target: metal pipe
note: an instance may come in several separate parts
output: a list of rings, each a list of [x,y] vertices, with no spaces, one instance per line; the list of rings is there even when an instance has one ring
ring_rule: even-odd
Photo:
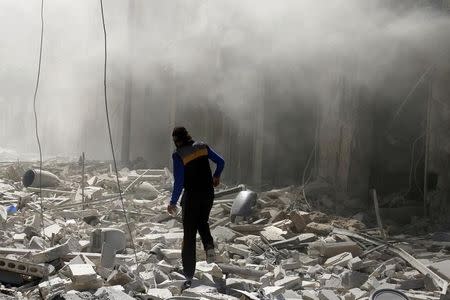
[[[54,174],[48,171],[41,170],[37,169],[31,169],[27,171],[26,171],[23,176],[22,178],[22,182],[25,187],[39,187],[39,183],[41,183],[41,187],[55,187],[59,185],[60,183],[60,179]]]

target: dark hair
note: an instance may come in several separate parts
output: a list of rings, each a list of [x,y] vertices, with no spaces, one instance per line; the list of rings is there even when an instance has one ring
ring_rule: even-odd
[[[184,144],[190,142],[192,139],[185,127],[175,127],[172,133],[172,136],[176,142],[180,142]]]

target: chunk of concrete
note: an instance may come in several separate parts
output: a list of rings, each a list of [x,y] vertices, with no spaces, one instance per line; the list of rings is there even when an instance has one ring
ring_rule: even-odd
[[[182,296],[195,297],[202,297],[207,299],[216,300],[238,300],[239,298],[224,294],[218,292],[217,288],[209,286],[201,285],[196,287],[187,289],[182,292]]]
[[[39,214],[35,214],[35,215],[29,217],[25,220],[24,229],[24,233],[30,238],[34,236],[39,235],[41,226],[41,219]]]
[[[364,291],[358,288],[353,288],[348,291],[353,295],[353,296],[355,300],[361,299],[361,298],[369,296],[367,291]]]
[[[211,275],[216,278],[222,278],[223,276],[222,270],[220,268],[217,264],[213,263],[209,264],[205,261],[201,261],[196,264],[196,270],[202,273],[206,273]]]
[[[116,250],[111,244],[104,242],[102,247],[101,256],[101,266],[105,268],[109,268],[109,269],[113,268],[115,264]]]
[[[56,246],[40,252],[31,255],[31,260],[36,263],[39,263],[50,262],[57,259],[64,257],[66,255],[71,252],[71,250],[68,243],[64,243],[64,244]]]
[[[103,243],[107,243],[110,247],[114,249],[118,252],[122,251],[126,246],[126,237],[124,231],[119,229],[111,228],[101,228],[94,230],[91,234],[90,240],[91,244],[91,252],[101,252],[102,246],[103,248]]]
[[[109,287],[102,287],[97,290],[94,295],[94,296],[98,297],[96,299],[120,300],[134,300],[134,298],[123,292],[123,287],[121,286],[111,286]]]
[[[251,253],[245,245],[241,245],[229,244],[231,245],[227,245],[227,251],[231,254],[236,254],[245,258],[248,258],[251,254]]]
[[[268,226],[262,231],[261,231],[260,235],[267,239],[270,242],[276,242],[281,241],[286,239],[282,236],[284,235],[288,232],[283,230],[277,227],[273,226]]]
[[[158,300],[162,300],[167,299],[173,296],[172,292],[168,289],[152,288],[154,289],[148,289],[146,293],[148,295],[152,298],[150,299]]]
[[[276,297],[285,293],[286,289],[285,287],[279,286],[268,286],[263,288],[264,294],[267,296]]]
[[[347,289],[355,288],[359,287],[365,283],[368,279],[369,276],[367,274],[355,271],[353,271],[347,270],[340,274],[341,278],[342,286]]]
[[[170,260],[175,259],[181,258],[181,250],[179,249],[161,249],[161,252],[164,257]]]
[[[49,280],[39,283],[38,287],[40,292],[43,299],[45,299],[51,294],[53,294],[58,291],[62,292],[70,289],[70,280],[66,280],[59,277],[52,277],[54,278],[49,278]]]
[[[325,261],[324,266],[347,266],[349,262],[353,257],[351,253],[349,252],[344,252],[344,253],[334,256],[330,258]]]
[[[348,263],[348,268],[355,271],[360,270],[362,268],[363,264],[362,260],[358,257],[353,257]]]
[[[212,230],[212,234],[218,242],[222,241],[223,242],[228,242],[232,241],[236,238],[237,234],[232,230],[227,227],[222,226],[218,226]]]
[[[315,233],[316,234],[325,236],[329,234],[333,231],[333,227],[332,225],[319,223],[312,222],[308,224],[307,223],[305,230],[307,232]]]
[[[63,228],[59,225],[55,223],[44,228],[44,234],[49,240],[52,239],[53,236],[55,236],[59,238],[61,237],[62,229]]]
[[[300,277],[298,276],[285,276],[285,277],[279,280],[275,281],[274,285],[275,284],[277,286],[281,286],[287,289],[294,289],[301,287],[301,283],[302,281]]]
[[[38,236],[33,236],[29,242],[28,246],[30,250],[31,249],[43,250],[46,248],[46,244],[45,240]]]
[[[97,275],[97,274],[91,265],[85,264],[72,264],[68,265],[70,276],[70,277],[74,283],[83,284],[89,283],[90,282],[96,279]]]
[[[124,266],[119,266],[118,269],[113,271],[110,275],[107,280],[108,285],[119,285],[123,286],[135,280],[136,280],[136,276],[131,272]]]
[[[321,300],[340,300],[339,296],[333,291],[331,290],[324,289],[319,292],[318,297]]]
[[[309,213],[301,211],[292,211],[289,216],[289,217],[292,222],[294,228],[297,233],[301,233],[305,229],[307,224],[311,222],[310,218],[309,217]]]

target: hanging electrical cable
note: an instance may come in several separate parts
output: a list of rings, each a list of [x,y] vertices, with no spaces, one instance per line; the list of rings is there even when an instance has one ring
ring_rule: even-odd
[[[104,97],[104,101],[108,132],[113,161],[114,169],[116,177],[116,181],[118,189],[119,197],[121,204],[122,210],[124,215],[132,246],[134,254],[136,264],[138,264],[136,249],[132,232],[124,205],[124,201],[122,193],[116,159],[113,141],[109,116],[107,92],[107,35],[105,21],[103,5],[103,0],[100,0],[100,6],[102,21],[103,30],[104,38],[104,69],[103,75]]]
[[[39,87],[40,79],[41,67],[43,47],[44,25],[44,11],[43,13],[44,5],[44,0],[41,0],[40,13],[41,24],[40,41],[39,54],[37,74],[36,82],[33,100],[33,106],[35,125],[35,134],[38,146],[39,154],[39,192],[40,206],[41,228],[43,234],[44,232],[44,216],[42,196],[42,180],[41,180],[43,160],[42,155],[42,151],[38,129],[38,121],[36,104]]]

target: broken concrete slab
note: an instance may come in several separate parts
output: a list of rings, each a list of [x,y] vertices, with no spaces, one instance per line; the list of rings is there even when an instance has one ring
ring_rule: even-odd
[[[133,300],[134,298],[123,292],[123,287],[119,286],[111,286],[109,287],[102,287],[97,290],[94,295],[95,296],[99,298],[97,299],[119,300]]]
[[[150,299],[158,300],[162,300],[167,299],[173,296],[172,292],[168,289],[152,288],[154,289],[149,289],[146,291],[146,295],[148,295],[152,298]]]
[[[340,298],[335,292],[331,290],[324,289],[319,292],[318,297],[321,300],[340,300]]]
[[[312,222],[308,224],[307,223],[305,230],[307,232],[309,232],[324,236],[329,234],[333,231],[334,227],[332,225],[319,223]]]
[[[324,266],[347,266],[349,262],[353,257],[351,253],[349,252],[345,252],[338,255],[331,257],[325,261]]]

